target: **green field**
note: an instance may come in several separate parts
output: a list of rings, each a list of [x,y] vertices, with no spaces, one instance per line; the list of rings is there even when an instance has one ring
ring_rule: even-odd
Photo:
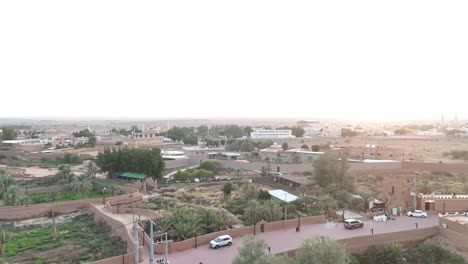
[[[3,253],[0,257],[0,263],[32,263],[36,264],[43,263],[81,263],[110,257],[122,254],[122,251],[125,247],[125,242],[118,237],[113,237],[108,226],[102,223],[96,223],[90,215],[84,214],[73,218],[71,222],[57,226],[57,234],[54,239],[54,232],[51,226],[47,227],[22,228],[2,227],[2,232],[5,231],[10,235],[5,245]]]

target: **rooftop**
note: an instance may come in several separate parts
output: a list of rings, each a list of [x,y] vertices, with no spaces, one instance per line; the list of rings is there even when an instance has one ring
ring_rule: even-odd
[[[268,193],[272,196],[284,202],[288,202],[287,203],[294,201],[298,199],[298,197],[283,190],[279,189],[275,190],[269,190]]]
[[[279,178],[286,179],[302,185],[311,185],[315,183],[311,180],[307,178],[300,176],[293,175],[287,174],[289,175],[282,175],[276,176]]]

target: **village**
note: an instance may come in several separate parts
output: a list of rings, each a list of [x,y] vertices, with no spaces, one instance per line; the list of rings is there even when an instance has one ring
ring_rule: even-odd
[[[266,124],[262,126],[212,125],[160,127],[149,124],[127,126],[122,124],[90,125],[63,124],[63,130],[54,125],[53,129],[33,124],[3,127],[0,157],[1,186],[0,219],[1,232],[0,263],[217,263],[231,263],[242,249],[242,238],[251,237],[262,239],[271,255],[293,258],[305,240],[316,237],[336,240],[345,248],[346,254],[356,256],[370,254],[374,246],[395,243],[414,246],[408,252],[419,250],[414,245],[429,243],[437,245],[450,253],[444,257],[467,260],[468,218],[468,166],[464,152],[468,143],[464,136],[464,125],[456,120],[422,125],[395,125],[383,127],[301,120],[288,125],[274,126]],[[230,246],[211,251],[210,246],[217,237],[228,237]]]

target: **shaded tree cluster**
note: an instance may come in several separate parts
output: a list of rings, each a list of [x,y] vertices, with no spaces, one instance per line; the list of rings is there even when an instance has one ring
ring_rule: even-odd
[[[118,172],[128,172],[141,173],[154,178],[159,178],[165,166],[165,164],[161,156],[161,152],[159,148],[126,148],[107,148],[102,152],[98,154],[97,160],[97,164],[103,172],[107,172],[111,175]]]

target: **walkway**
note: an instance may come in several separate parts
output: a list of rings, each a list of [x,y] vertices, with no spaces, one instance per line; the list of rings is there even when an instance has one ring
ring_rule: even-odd
[[[336,239],[340,239],[367,235],[371,234],[371,228],[373,228],[375,234],[380,234],[415,229],[418,222],[418,228],[424,228],[438,226],[438,215],[431,215],[425,219],[405,217],[407,216],[398,217],[396,220],[390,220],[386,222],[382,222],[366,221],[364,228],[349,230],[345,229],[342,224],[330,223],[320,224],[302,225],[300,233],[296,233],[293,227],[285,231],[281,230],[265,233],[258,234],[257,237],[264,239],[271,248],[271,253],[275,254],[291,250],[298,248],[305,239],[317,236],[327,236]],[[208,245],[203,245],[197,248],[175,253],[169,255],[170,264],[200,264],[198,263],[208,264],[231,263],[233,259],[237,254],[237,250],[242,244],[242,239],[237,237],[231,247],[224,247],[217,250],[208,248]],[[145,263],[149,263],[145,256]]]

